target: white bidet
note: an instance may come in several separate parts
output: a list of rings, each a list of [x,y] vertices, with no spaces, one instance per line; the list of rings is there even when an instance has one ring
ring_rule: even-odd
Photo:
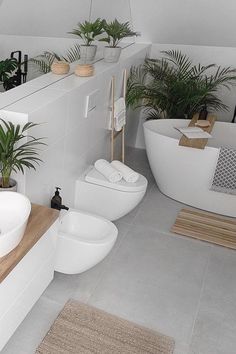
[[[99,216],[96,216],[82,211],[70,209],[68,212],[64,212],[59,222],[55,270],[62,273],[69,274],[76,274],[81,273],[91,268],[104,259],[114,246],[118,233],[116,226],[111,222]]]

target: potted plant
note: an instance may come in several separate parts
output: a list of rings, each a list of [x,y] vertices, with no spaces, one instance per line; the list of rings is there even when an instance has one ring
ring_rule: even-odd
[[[27,123],[21,127],[19,124],[15,125],[11,122],[7,122],[1,118],[0,131],[0,175],[1,173],[0,183],[1,191],[6,190],[11,190],[16,191],[17,186],[16,181],[11,178],[11,173],[19,171],[23,173],[25,167],[29,169],[35,169],[35,164],[38,164],[41,160],[38,156],[38,147],[41,145],[46,145],[42,142],[42,138],[36,138],[32,136],[26,134],[29,130],[38,125],[31,122]]]
[[[67,69],[69,65],[69,64],[80,59],[80,47],[77,43],[75,45],[68,49],[67,50],[65,55],[61,55],[51,51],[45,51],[41,54],[40,54],[35,57],[29,59],[29,61],[33,63],[41,73],[46,74],[52,71],[52,66],[54,62],[60,63],[62,62],[67,64]]]
[[[103,33],[103,21],[99,18],[92,22],[86,21],[82,23],[78,23],[78,27],[74,29],[70,33],[78,36],[82,39],[84,43],[80,47],[80,59],[85,63],[93,61],[95,57],[97,49],[96,45],[92,44],[97,36]]]
[[[9,59],[1,60],[0,63],[0,82],[5,90],[12,88],[12,84],[11,79],[13,73],[17,67],[17,60],[14,58],[7,58]]]
[[[205,66],[198,64],[194,66],[189,58],[178,50],[172,50],[170,51],[163,51],[164,56],[160,59],[146,59],[145,63],[131,69],[127,90],[127,104],[134,107],[144,107],[147,113],[147,119],[170,118],[186,118],[191,119],[194,114],[203,110],[216,111],[223,110],[227,110],[228,108],[217,95],[220,88],[225,87],[228,89],[236,83],[236,70],[229,67],[223,68],[213,64]]]
[[[137,36],[137,32],[132,31],[130,27],[130,23],[128,22],[120,23],[116,18],[115,20],[111,22],[107,22],[106,20],[103,20],[103,28],[106,34],[106,37],[101,38],[100,41],[105,41],[108,45],[105,47],[104,52],[104,58],[105,62],[113,63],[114,62],[118,62],[121,52],[121,48],[119,45],[122,39],[129,37]]]

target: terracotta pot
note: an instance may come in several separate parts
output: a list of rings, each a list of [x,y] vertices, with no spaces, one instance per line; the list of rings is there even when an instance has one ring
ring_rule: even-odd
[[[59,75],[64,75],[68,73],[70,69],[70,67],[69,63],[68,63],[64,61],[54,61],[51,66],[51,69],[52,73]]]
[[[6,188],[2,188],[1,186],[2,180],[2,178],[0,178],[0,192],[8,191],[17,192],[17,182],[13,179],[10,178],[10,187]]]
[[[86,77],[93,76],[94,74],[94,66],[91,64],[78,64],[75,70],[75,74],[78,76],[82,77]]]
[[[106,46],[104,49],[104,61],[108,63],[114,63],[118,62],[121,54],[122,48],[120,47],[110,47]]]
[[[84,62],[84,63],[88,63],[93,61],[96,55],[97,50],[97,46],[95,45],[85,46],[87,45],[80,45],[80,60]]]

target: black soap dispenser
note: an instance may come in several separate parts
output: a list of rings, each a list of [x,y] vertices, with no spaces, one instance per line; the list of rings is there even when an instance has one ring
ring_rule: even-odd
[[[51,202],[51,208],[55,209],[60,210],[60,207],[62,203],[62,199],[60,195],[59,190],[61,190],[61,188],[57,187],[56,188],[55,195],[52,197]]]

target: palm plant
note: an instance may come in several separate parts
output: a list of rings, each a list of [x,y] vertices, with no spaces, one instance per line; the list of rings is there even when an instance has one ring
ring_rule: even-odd
[[[33,58],[30,58],[29,61],[36,65],[39,71],[45,74],[49,73],[51,70],[51,66],[55,59],[60,60],[61,60],[59,55],[53,52],[46,51],[42,54],[40,54]]]
[[[11,173],[19,171],[23,173],[25,167],[29,169],[35,169],[35,164],[38,164],[41,160],[38,156],[38,146],[46,144],[42,142],[42,138],[36,138],[30,135],[27,135],[27,131],[38,125],[31,122],[26,123],[22,128],[19,124],[15,125],[13,123],[4,121],[5,120],[1,119],[0,130],[0,162],[1,184],[2,188],[10,188],[10,179]]]
[[[93,42],[97,36],[103,33],[103,21],[99,18],[92,22],[86,21],[82,23],[78,23],[78,27],[74,29],[70,33],[80,37],[83,41],[86,46],[90,46]]]
[[[2,82],[5,89],[8,89],[8,83],[11,78],[13,73],[17,67],[17,60],[14,58],[7,58],[9,59],[1,60],[0,63],[0,82]]]
[[[215,64],[211,64],[204,66],[200,64],[194,66],[188,57],[177,50],[163,51],[164,57],[160,59],[146,59],[145,63],[137,67],[132,68],[128,81],[127,100],[127,104],[134,107],[143,107],[148,115],[147,119],[170,118],[191,118],[194,113],[201,111],[205,107],[210,111],[228,110],[228,108],[221,100],[218,96],[219,90],[224,87],[230,89],[236,82],[236,70],[229,67],[223,68]]]
[[[114,20],[109,23],[105,20],[103,20],[103,28],[106,34],[107,35],[99,40],[108,43],[109,46],[115,48],[119,46],[120,41],[124,38],[130,37],[137,36],[137,32],[132,31],[131,27],[129,22],[120,23],[117,19]]]
[[[65,61],[69,63],[71,63],[80,59],[80,48],[79,44],[75,44],[75,45],[67,50],[65,56],[61,55],[54,52],[46,51],[42,54],[40,54],[37,56],[28,60],[32,62],[32,63],[36,65],[39,71],[45,74],[49,73],[51,70],[51,66],[55,59],[56,60],[61,61]]]

